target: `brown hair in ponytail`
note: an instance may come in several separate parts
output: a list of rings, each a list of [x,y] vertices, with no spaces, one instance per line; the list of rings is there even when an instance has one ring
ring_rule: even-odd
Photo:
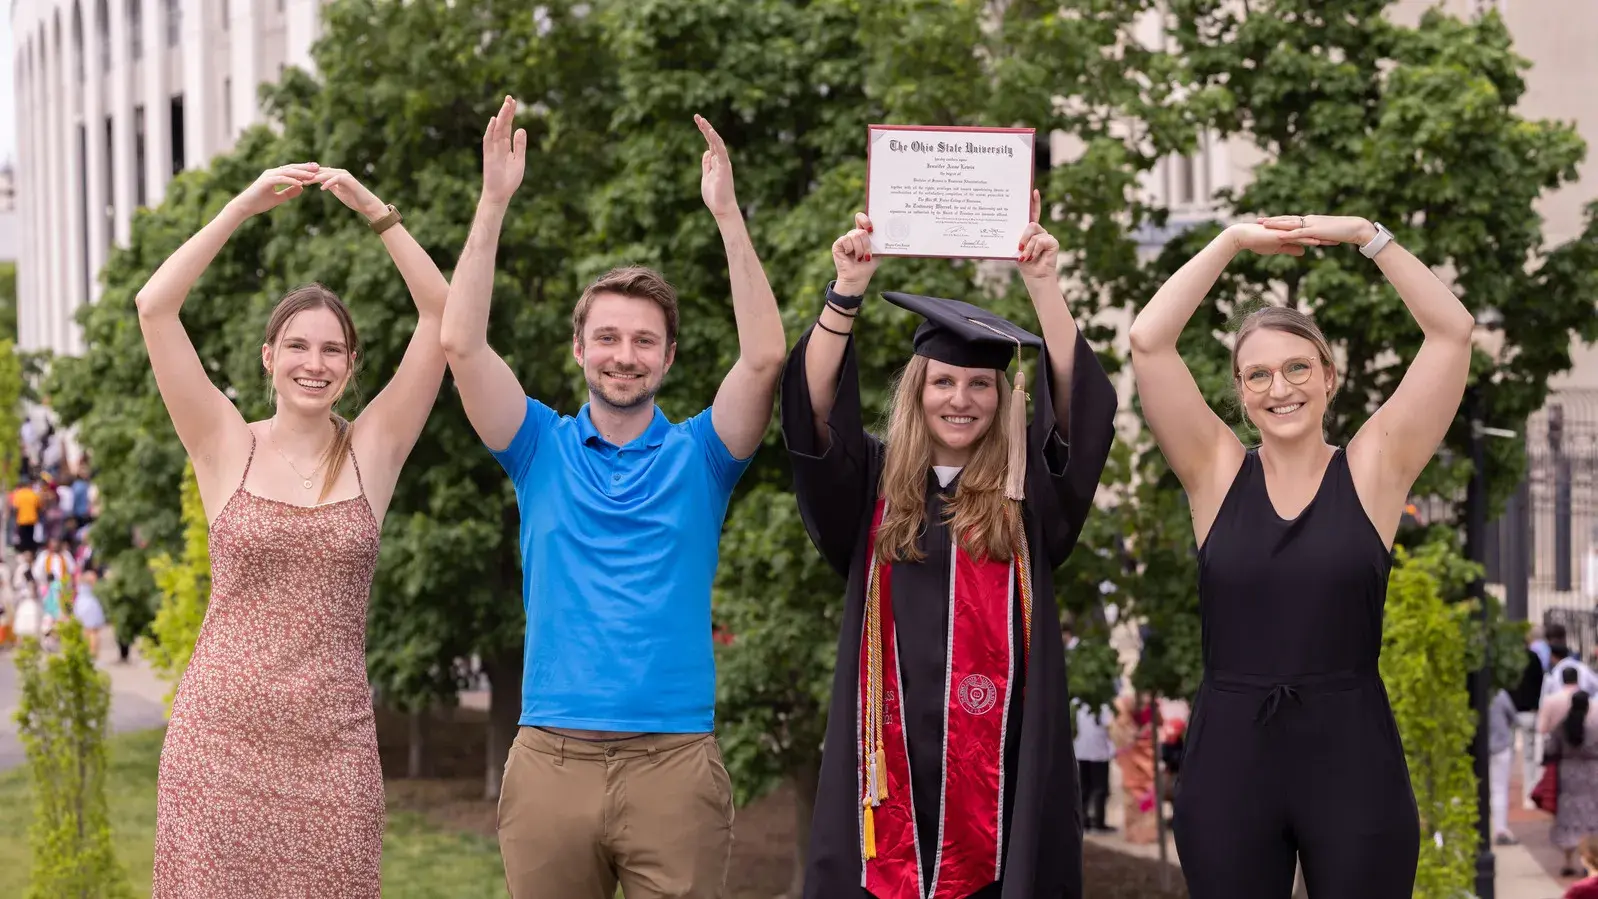
[[[355,381],[356,363],[359,358],[359,343],[352,317],[347,307],[336,294],[322,284],[313,282],[290,291],[275,306],[266,325],[265,342],[275,348],[283,330],[291,319],[300,312],[323,307],[332,312],[339,322],[350,361],[346,379],[334,401],[335,405],[349,386]],[[345,461],[350,455],[352,429],[349,421],[335,412],[329,414],[335,428],[335,437],[321,460],[327,471],[318,501],[323,501],[340,474]]]

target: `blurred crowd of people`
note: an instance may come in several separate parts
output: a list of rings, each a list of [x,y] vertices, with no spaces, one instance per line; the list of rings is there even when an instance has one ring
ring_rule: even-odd
[[[23,456],[20,472],[7,495],[4,565],[0,567],[0,648],[24,637],[36,637],[52,647],[57,624],[69,615],[81,621],[95,657],[107,620],[95,590],[100,574],[87,533],[99,512],[99,498],[88,457],[71,454],[67,440],[46,418],[25,418],[18,436]]]

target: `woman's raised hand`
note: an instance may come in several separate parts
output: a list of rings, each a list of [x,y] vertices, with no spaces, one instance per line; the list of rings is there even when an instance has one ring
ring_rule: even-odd
[[[1270,228],[1262,224],[1241,223],[1228,227],[1225,232],[1237,251],[1248,250],[1261,255],[1282,255],[1303,256],[1305,246],[1321,245],[1312,237],[1292,237],[1288,231]]]
[[[863,295],[878,264],[871,251],[870,238],[873,226],[866,213],[857,213],[855,217],[855,227],[837,239],[832,246],[832,256],[837,274],[836,293],[845,296],[858,296]]]
[[[230,203],[245,216],[253,216],[270,210],[301,195],[305,186],[314,180],[320,168],[315,162],[286,165],[267,170]]]
[[[1057,260],[1059,243],[1040,223],[1041,205],[1040,191],[1034,190],[1031,198],[1029,223],[1021,236],[1017,262],[1023,277],[1031,279],[1059,277]]]
[[[1258,223],[1265,228],[1282,233],[1286,239],[1297,241],[1309,246],[1322,245],[1328,246],[1346,243],[1362,246],[1374,239],[1377,233],[1374,225],[1366,218],[1355,216],[1302,215],[1281,215],[1259,218]]]
[[[329,191],[347,207],[374,221],[387,213],[387,207],[381,200],[345,169],[330,168],[320,168],[308,183],[319,183],[324,191]]]

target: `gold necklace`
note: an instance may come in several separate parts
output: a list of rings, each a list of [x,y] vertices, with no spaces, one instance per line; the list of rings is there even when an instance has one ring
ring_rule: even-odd
[[[303,488],[309,490],[313,488],[313,480],[326,460],[326,454],[324,450],[322,459],[309,475],[305,475],[300,472],[293,462],[275,441],[275,417],[269,422],[269,438],[274,448],[295,473],[297,477],[301,477]]]

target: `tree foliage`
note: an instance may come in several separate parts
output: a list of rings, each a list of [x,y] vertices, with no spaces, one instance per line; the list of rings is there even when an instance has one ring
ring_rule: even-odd
[[[23,364],[12,338],[0,337],[0,436],[0,475],[0,484],[9,487],[15,484],[20,473],[22,450],[20,439],[21,417],[21,400],[24,386]],[[9,516],[9,506],[5,514]]]
[[[15,660],[22,690],[15,718],[26,753],[35,812],[28,836],[32,860],[27,899],[55,899],[66,896],[84,899],[121,899],[133,894],[113,851],[105,791],[107,761],[105,745],[110,701],[110,678],[96,668],[80,623],[68,615],[55,625],[61,649],[47,654],[35,637],[23,638]]]
[[[17,271],[16,262],[0,262],[0,337],[14,342],[18,339],[17,322]]]
[[[1390,578],[1386,607],[1380,673],[1389,692],[1420,817],[1421,851],[1414,891],[1416,899],[1448,899],[1469,894],[1474,877],[1477,821],[1476,782],[1469,755],[1462,750],[1474,735],[1476,722],[1465,681],[1471,667],[1466,636],[1470,631],[1472,606],[1446,600],[1445,585],[1458,580],[1465,564],[1447,542],[1431,542],[1420,547],[1412,554],[1400,548]]]
[[[192,464],[185,464],[181,491],[181,519],[183,526],[182,555],[176,560],[165,551],[150,560],[151,575],[161,595],[150,629],[150,636],[142,643],[143,655],[172,685],[165,699],[169,713],[179,684],[195,647],[209,604],[211,569],[208,541],[208,526]]]

